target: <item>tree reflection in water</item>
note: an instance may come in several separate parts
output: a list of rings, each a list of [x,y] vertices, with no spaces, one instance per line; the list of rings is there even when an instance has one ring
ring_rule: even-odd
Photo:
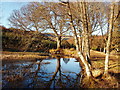
[[[61,60],[62,60],[66,63],[64,64],[67,64],[69,60],[70,63],[70,59],[62,59],[59,57],[56,57],[56,61],[53,62],[56,62],[56,67],[57,68],[51,69],[55,71],[53,72],[49,72],[49,69],[53,68],[50,66],[50,62],[52,66],[55,66],[55,63],[52,63],[52,61],[48,62],[45,62],[45,60],[39,60],[36,62],[29,64],[29,67],[28,65],[26,69],[24,65],[24,67],[22,67],[22,72],[23,70],[22,74],[24,74],[24,78],[23,81],[17,81],[23,84],[23,87],[29,88],[33,87],[31,88],[72,88],[76,87],[77,88],[79,87],[80,79],[80,69],[79,72],[71,71],[73,72],[69,71],[65,71],[64,72],[63,67],[61,63]],[[18,87],[22,87],[22,86],[16,86]],[[76,63],[80,63],[78,62],[73,62]],[[11,82],[9,83],[13,83],[15,82]],[[49,66],[51,67],[46,67]],[[71,67],[72,69],[72,66]],[[27,69],[29,70],[26,70]]]

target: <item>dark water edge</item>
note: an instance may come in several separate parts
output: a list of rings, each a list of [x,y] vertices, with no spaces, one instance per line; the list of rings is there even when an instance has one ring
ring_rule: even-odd
[[[3,63],[2,66],[2,87],[3,89],[12,88],[46,88],[52,88],[50,89],[59,88],[80,88],[81,67],[80,66],[79,62],[74,58],[55,58],[51,59],[38,60],[22,61],[24,60],[20,61],[21,60],[15,61],[8,61]]]

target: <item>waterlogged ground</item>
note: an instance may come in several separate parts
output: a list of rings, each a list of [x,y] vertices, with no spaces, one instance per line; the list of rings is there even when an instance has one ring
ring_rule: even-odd
[[[80,73],[81,69],[79,63],[75,58],[57,58],[53,59],[49,59],[39,60],[29,61],[31,60],[23,61],[18,60],[16,61],[4,61],[2,64],[2,88],[66,88],[70,87],[72,88],[79,87],[80,81]]]

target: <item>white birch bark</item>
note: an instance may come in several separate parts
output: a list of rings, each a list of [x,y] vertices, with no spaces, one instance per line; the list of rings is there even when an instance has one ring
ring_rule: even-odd
[[[81,60],[85,67],[86,75],[87,73],[87,78],[93,77],[92,76],[91,70],[87,61],[85,57],[84,59],[84,57],[80,50],[79,41],[77,35],[76,30],[73,24],[73,20],[71,11],[70,8],[71,10],[69,3],[68,4],[69,12],[70,20],[71,18],[70,24],[73,31],[75,40],[76,48],[76,49]],[[86,48],[90,48],[86,45],[85,44]],[[87,40],[85,41],[89,42]],[[87,39],[89,38],[85,38]],[[86,44],[88,44],[87,42]],[[87,28],[87,27],[86,26],[86,28]]]
[[[105,69],[104,74],[108,74],[108,70],[109,62],[110,48],[110,47],[112,36],[113,23],[114,15],[114,3],[112,3],[111,6],[111,11],[110,15],[109,26],[108,39],[106,48],[106,52],[105,63]]]

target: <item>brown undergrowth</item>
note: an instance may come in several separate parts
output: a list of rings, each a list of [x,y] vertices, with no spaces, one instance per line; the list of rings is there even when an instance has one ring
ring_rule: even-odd
[[[119,88],[120,82],[120,63],[118,62],[120,58],[120,56],[112,55],[110,55],[109,62],[109,73],[108,75],[104,75],[104,65],[105,57],[105,53],[91,50],[91,52],[90,50],[91,54],[90,58],[91,56],[92,68],[92,73],[94,77],[95,78],[92,78],[88,79],[85,74],[83,74],[81,87],[86,88]],[[78,59],[80,58],[77,56],[77,52],[75,50],[71,49],[70,50],[68,49],[64,49],[66,50],[62,50],[62,53],[66,54],[64,55],[69,55]],[[81,62],[81,66],[83,66],[82,64]],[[83,70],[84,72],[84,68],[82,68]]]
[[[104,75],[104,65],[105,57],[105,53],[91,50],[91,55],[92,69],[92,73],[94,77],[93,79],[87,80],[85,76],[83,79],[84,84],[83,82],[83,84],[86,89],[86,87],[89,88],[119,88],[120,84],[120,65],[119,60],[120,58],[117,56],[110,55],[109,62],[109,73],[106,75]]]

